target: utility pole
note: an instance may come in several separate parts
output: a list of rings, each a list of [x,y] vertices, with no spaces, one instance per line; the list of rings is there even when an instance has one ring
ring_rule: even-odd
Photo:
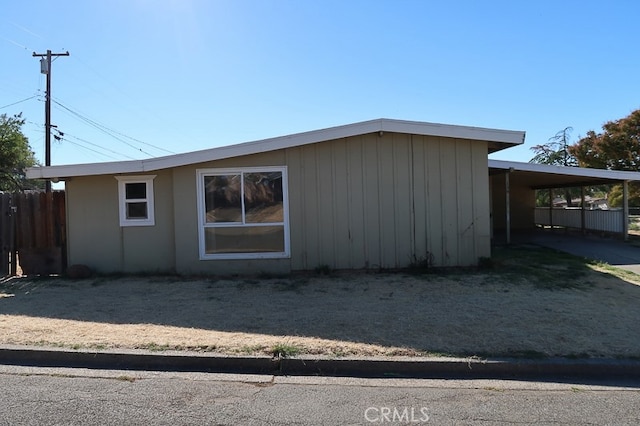
[[[46,75],[46,86],[45,109],[45,166],[51,166],[51,73],[52,57],[63,56],[69,56],[69,52],[59,53],[52,53],[50,49],[44,54],[38,54],[34,51],[32,57],[40,57],[41,69],[41,73]],[[46,180],[46,191],[47,193],[51,192],[51,180]]]

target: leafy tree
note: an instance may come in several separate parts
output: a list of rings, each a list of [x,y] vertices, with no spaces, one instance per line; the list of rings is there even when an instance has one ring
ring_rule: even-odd
[[[18,191],[39,188],[42,183],[27,180],[25,176],[25,169],[38,164],[35,158],[35,154],[31,149],[26,136],[22,133],[21,128],[25,121],[20,114],[10,117],[3,113],[0,117],[0,191]]]
[[[604,124],[602,133],[597,133],[593,131],[588,131],[586,136],[573,145],[569,147],[569,153],[575,156],[580,166],[612,170],[635,171],[640,171],[640,109],[634,111],[626,117],[618,120],[610,121]],[[640,206],[640,186],[632,181],[629,185],[629,201],[630,205]],[[609,202],[611,206],[619,206],[621,202],[621,186],[618,188],[614,187],[610,193]]]
[[[614,207],[621,207],[623,203],[623,188],[621,184],[613,185],[607,197],[609,206]],[[628,186],[629,192],[628,197],[630,206],[640,206],[640,186],[632,182]]]
[[[602,133],[588,132],[586,137],[582,138],[575,144],[569,147],[569,152],[576,157],[580,166],[613,170],[619,170],[636,171],[640,170],[640,110],[635,110],[628,117],[604,123]]]

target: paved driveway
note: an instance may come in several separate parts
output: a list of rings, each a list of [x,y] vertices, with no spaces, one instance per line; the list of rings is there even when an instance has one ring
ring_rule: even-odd
[[[607,238],[590,235],[584,236],[580,234],[561,230],[551,231],[543,231],[539,230],[530,234],[524,235],[518,235],[513,242],[526,242],[550,248],[591,259],[605,262],[609,264],[635,273],[640,274],[640,248],[631,244],[615,238]]]

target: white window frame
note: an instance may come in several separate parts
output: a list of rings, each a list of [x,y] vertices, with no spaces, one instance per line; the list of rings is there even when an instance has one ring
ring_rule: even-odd
[[[115,176],[118,181],[119,211],[120,227],[142,226],[155,226],[155,220],[154,186],[153,183],[156,175],[138,175],[134,176]],[[126,207],[129,202],[147,202],[147,218],[140,219],[138,218],[135,219],[127,218]],[[146,198],[140,199],[136,199],[126,200],[126,185],[132,183],[142,183],[146,184]]]
[[[258,259],[281,258],[290,258],[289,212],[287,166],[267,166],[262,167],[219,168],[201,169],[196,170],[197,182],[198,233],[199,239],[199,250],[200,260],[239,259]],[[206,217],[204,177],[208,176],[253,173],[257,172],[281,172],[282,176],[283,206],[283,223],[218,223],[206,223]],[[267,252],[227,253],[207,254],[205,244],[205,228],[226,227],[269,226],[280,225],[284,226],[284,252]],[[242,182],[242,208],[244,211],[244,183]]]

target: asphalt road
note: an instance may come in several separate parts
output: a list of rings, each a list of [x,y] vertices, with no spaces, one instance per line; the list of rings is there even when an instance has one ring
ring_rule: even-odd
[[[611,385],[481,380],[359,379],[323,377],[293,377],[192,373],[174,373],[0,366],[0,425],[148,424],[153,425],[221,424],[268,425],[423,424],[453,425],[534,424],[640,424],[640,382],[621,382]]]

